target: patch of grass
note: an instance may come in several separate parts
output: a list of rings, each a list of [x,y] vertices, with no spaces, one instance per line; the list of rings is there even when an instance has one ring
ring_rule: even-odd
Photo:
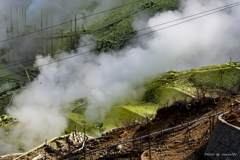
[[[138,15],[143,12],[145,12],[148,14],[154,15],[155,13],[160,12],[164,10],[173,10],[177,9],[180,1],[178,0],[168,1],[156,0],[152,0],[150,1],[138,2],[127,6],[118,8],[106,13],[103,18],[99,21],[95,21],[85,28],[91,34],[95,35],[97,38],[97,45],[96,50],[98,53],[102,52],[106,52],[113,49],[119,49],[132,37],[136,34],[132,27],[133,17]],[[126,2],[126,3],[130,3],[135,1],[131,0]]]
[[[201,98],[198,96],[210,96],[215,97],[219,94],[221,94],[226,91],[237,92],[239,88],[240,70],[237,66],[231,65],[227,63],[227,64],[207,66],[183,71],[180,72],[172,71],[167,72],[160,75],[153,81],[145,85],[147,91],[143,99],[144,101],[149,102],[158,103],[161,105],[167,105],[166,100],[169,99],[168,105],[172,104],[176,99],[183,100],[188,100],[192,97]],[[177,96],[173,99],[171,96],[173,95]]]

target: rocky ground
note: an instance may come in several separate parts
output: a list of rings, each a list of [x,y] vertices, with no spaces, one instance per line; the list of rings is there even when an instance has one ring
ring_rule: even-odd
[[[221,112],[225,112],[232,109],[238,109],[240,95],[232,95],[216,98],[208,98],[194,99],[190,101],[177,101],[171,106],[159,109],[155,118],[146,122],[136,122],[132,125],[110,130],[104,133],[102,137],[95,139],[91,137],[85,137],[89,139],[84,143],[82,143],[84,137],[79,135],[78,133],[73,133],[55,139],[40,147],[20,156],[18,155],[8,155],[0,160],[9,160],[14,158],[19,159],[34,159],[34,160],[47,158],[48,159],[84,159],[84,152],[86,160],[87,159],[149,159],[150,154],[149,151],[149,144],[151,144],[151,159],[204,159],[203,154],[213,129],[216,122],[217,116],[214,118],[208,118],[194,123],[188,126],[182,126],[166,132],[153,135],[148,138],[141,138],[140,137],[166,129],[175,126]],[[135,141],[130,140],[134,138],[140,138]],[[81,148],[85,146],[85,151]]]

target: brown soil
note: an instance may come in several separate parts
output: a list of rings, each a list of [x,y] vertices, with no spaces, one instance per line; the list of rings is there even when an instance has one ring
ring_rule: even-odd
[[[117,151],[113,150],[105,149],[93,152],[92,156],[86,155],[86,159],[115,159],[113,158],[122,159],[139,159],[142,155],[142,159],[149,159],[149,152],[147,151],[149,147],[149,141],[151,144],[151,155],[152,159],[166,159],[164,160],[173,159],[204,159],[203,154],[209,139],[212,131],[210,126],[215,126],[209,124],[214,120],[209,118],[194,123],[186,127],[182,127],[160,134],[154,135],[149,138],[145,138],[141,139],[141,145],[139,140],[135,142],[130,142],[121,145],[122,149]],[[93,140],[86,143],[86,153],[97,150],[101,148],[109,146],[139,137],[181,124],[217,113],[221,112],[225,112],[233,108],[237,108],[238,104],[234,102],[240,100],[240,95],[231,95],[227,97],[209,98],[194,99],[188,102],[186,101],[176,101],[173,105],[158,110],[155,118],[147,123],[145,122],[137,122],[129,126],[115,129],[106,132],[106,137],[103,137],[97,140]],[[65,138],[59,138],[58,141],[60,141],[64,147],[60,149],[56,141],[49,142],[48,145],[60,151],[55,153],[49,150],[47,150],[45,146],[31,152],[19,159],[32,159],[40,154],[45,155],[50,159],[66,159],[75,156],[75,159],[83,159],[83,150],[77,152],[76,150],[81,147],[72,146]],[[12,156],[9,156],[3,160],[10,160]],[[135,150],[134,146],[141,148],[141,150]],[[115,155],[110,156],[110,152],[114,152]],[[236,113],[240,113],[240,111],[236,109]],[[216,122],[216,117],[213,124]],[[235,104],[232,107],[231,104]]]
[[[236,102],[230,105],[233,106],[239,106],[233,110],[231,108],[231,111],[227,112],[229,113],[224,114],[222,118],[228,122],[229,123],[234,125],[238,127],[240,127],[240,109],[239,107],[240,101],[233,101]]]

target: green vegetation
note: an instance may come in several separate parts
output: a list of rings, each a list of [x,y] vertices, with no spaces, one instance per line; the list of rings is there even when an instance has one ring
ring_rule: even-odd
[[[140,8],[143,9],[147,10],[148,11],[154,12],[159,11],[159,12],[165,10],[173,10],[177,9],[179,4],[179,0],[165,1],[158,1],[152,0],[148,0],[140,4]]]
[[[87,125],[86,120],[84,114],[84,113],[86,109],[85,107],[80,107],[80,109],[78,109],[78,113],[74,113],[76,112],[76,110],[69,115],[69,125],[65,132],[65,133],[69,133],[75,130],[75,126],[76,126],[76,130],[79,131],[83,128],[84,125],[86,125],[86,133],[92,136],[100,136],[103,131],[111,129],[116,127],[120,127],[123,125],[131,124],[136,120],[141,120],[145,117],[144,116],[138,113],[133,111],[134,109],[131,110],[127,108],[130,106],[115,106],[114,108],[113,106],[110,112],[102,123],[88,124]],[[127,118],[129,121],[126,121]],[[128,119],[129,117],[132,119]],[[136,106],[135,106],[136,108],[138,107]]]
[[[147,116],[149,117],[155,114],[156,110],[160,107],[170,106],[175,100],[188,100],[199,95],[199,89],[206,89],[208,96],[213,95],[207,89],[214,89],[220,92],[226,90],[237,91],[240,85],[236,85],[240,77],[239,70],[240,64],[233,63],[227,64],[209,66],[178,72],[174,71],[170,71],[159,76],[154,80],[144,85],[146,89],[146,93],[142,100],[138,102],[132,102],[123,106],[113,106],[103,123],[95,124],[87,124],[84,115],[87,105],[87,100],[83,98],[80,99],[71,104],[71,112],[69,115],[69,126],[65,132],[68,133],[75,130],[75,127],[79,132],[85,124],[86,126],[86,132],[94,136],[99,136],[102,132],[102,131],[132,123],[137,120],[142,120]],[[113,50],[119,50],[137,33],[132,26],[133,19],[144,13],[154,15],[155,13],[170,10],[177,10],[180,0],[171,0],[167,1],[161,0],[144,0],[124,7],[118,8],[106,13],[101,19],[92,22],[87,25],[86,20],[88,19],[84,19],[84,31],[76,31],[80,36],[88,34],[91,34],[95,36],[94,40],[97,44],[95,49],[97,53],[105,52]],[[15,92],[15,88],[25,84],[28,80],[25,72],[12,76],[8,79],[1,81],[1,93],[8,89],[13,89]],[[0,97],[0,110],[3,110],[9,103],[12,97],[12,93],[8,92]],[[70,50],[73,46],[70,45],[70,38],[64,38],[64,40],[58,43],[55,50]],[[63,36],[73,35],[73,42],[77,45],[79,37],[75,37],[75,30],[74,33],[68,33],[64,32]],[[38,72],[27,67],[31,79],[37,76]],[[83,7],[90,11],[98,4],[96,3],[90,5],[86,3]],[[9,75],[14,73],[6,70],[1,70],[0,75]],[[1,53],[0,62],[5,63],[7,58]],[[134,0],[130,0],[125,3],[135,2]],[[61,34],[59,34],[55,36],[61,36]],[[75,51],[77,46],[75,45]]]
[[[80,100],[81,103],[73,103],[73,110],[69,117],[70,117],[69,127],[67,130],[67,132],[73,131],[76,123],[79,130],[86,124],[86,132],[93,136],[98,136],[104,131],[112,128],[124,126],[128,124],[131,124],[135,121],[140,121],[145,120],[145,117],[149,117],[153,118],[158,108],[170,106],[173,103],[178,100],[189,100],[194,97],[198,97],[203,95],[208,96],[218,96],[211,91],[217,91],[218,94],[227,90],[235,91],[239,88],[240,70],[238,66],[227,64],[223,64],[221,65],[217,65],[209,66],[187,70],[178,72],[172,71],[167,72],[160,75],[154,80],[149,83],[145,84],[146,91],[145,95],[141,101],[130,102],[122,106],[113,106],[110,112],[105,119],[102,125],[97,124],[91,125],[87,124],[84,115],[87,105],[87,100],[85,99]]]
[[[132,23],[135,17],[139,16],[142,12],[150,15],[154,15],[155,13],[160,12],[166,10],[173,10],[177,9],[179,4],[180,0],[165,1],[161,0],[153,0],[143,1],[137,2],[135,0],[130,0],[125,3],[121,5],[132,3],[130,2],[136,2],[132,4],[112,10],[104,14],[103,18],[99,20],[95,20],[88,25],[84,24],[84,31],[78,31],[77,33],[81,35],[88,34],[92,34],[97,38],[94,40],[97,44],[95,50],[98,53],[121,49],[127,41],[133,37],[137,33],[132,27]],[[60,43],[58,48],[64,50],[69,51],[70,47],[69,37],[64,43]],[[98,4],[94,4],[86,8],[90,9]],[[73,42],[75,38],[74,36],[75,30],[73,36]],[[65,32],[63,35],[67,35]]]
[[[150,1],[138,2],[124,7],[118,8],[109,12],[105,14],[101,21],[97,21],[86,27],[86,30],[90,33],[97,37],[97,45],[96,50],[98,53],[102,52],[106,52],[110,50],[117,49],[119,49],[124,46],[125,43],[132,37],[137,33],[132,27],[132,23],[135,17],[139,16],[142,13],[146,13],[152,15],[153,15],[158,12],[160,12],[166,10],[176,10],[179,4],[179,0],[166,1],[160,0],[152,0]],[[133,2],[135,1],[131,0],[126,3],[129,3]]]
[[[0,83],[0,95],[1,93],[0,100],[0,115],[5,114],[5,109],[10,103],[13,96],[13,93],[19,93],[24,87],[25,83],[29,81],[28,77],[25,70],[21,72],[20,73],[20,69],[17,69],[17,70],[13,72],[2,69],[0,72],[0,75],[5,78],[1,78]],[[39,71],[31,67],[27,67],[29,68],[24,68],[26,69],[31,80],[33,80],[38,75]],[[19,74],[14,74],[17,72]],[[4,77],[7,76],[6,78]]]
[[[165,107],[168,100],[168,105],[172,104],[175,99],[189,100],[191,97],[195,97],[199,96],[200,92],[206,92],[206,96],[216,96],[216,92],[220,93],[226,91],[237,92],[239,88],[240,70],[239,65],[227,64],[223,64],[221,65],[217,65],[209,66],[178,72],[174,71],[170,71],[159,76],[152,82],[146,85],[147,91],[145,95],[144,100],[148,102],[159,103],[159,105],[163,105],[163,103]],[[164,100],[166,101],[164,104]]]

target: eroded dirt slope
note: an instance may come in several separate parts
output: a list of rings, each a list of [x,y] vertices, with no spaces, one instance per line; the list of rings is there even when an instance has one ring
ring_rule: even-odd
[[[239,103],[235,103],[240,100],[240,95],[229,95],[229,96],[214,98],[208,98],[194,99],[190,101],[177,101],[172,105],[168,107],[162,108],[157,111],[156,117],[148,122],[136,122],[132,125],[114,129],[106,132],[98,139],[93,139],[86,142],[86,159],[114,159],[112,158],[121,159],[139,159],[142,155],[142,159],[149,157],[148,148],[151,143],[151,155],[152,159],[203,159],[203,154],[206,146],[209,139],[217,117],[210,119],[208,118],[197,122],[187,127],[182,127],[159,134],[153,135],[150,139],[146,138],[134,142],[130,142],[117,145],[115,147],[107,147],[112,145],[130,140],[134,137],[135,138],[139,137],[181,124],[217,113],[229,110],[232,108],[238,108]],[[26,155],[22,155],[21,159],[33,159],[40,155],[48,157],[50,159],[65,159],[73,157],[76,159],[83,159],[84,150],[79,150],[83,145],[75,145],[69,142],[67,136],[64,138],[60,138],[48,143],[48,146],[44,146],[31,152]],[[13,159],[9,156],[1,159],[8,160]],[[92,151],[92,155],[88,153]]]

